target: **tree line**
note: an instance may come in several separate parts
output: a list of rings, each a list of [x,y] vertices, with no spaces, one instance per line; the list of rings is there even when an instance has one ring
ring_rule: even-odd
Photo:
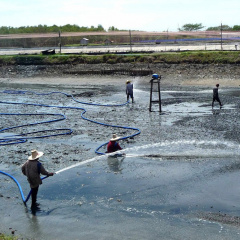
[[[235,25],[232,27],[231,27],[228,25],[220,25],[218,26],[213,27],[209,27],[205,30],[208,31],[222,31],[220,30],[225,31],[239,31],[240,29],[240,25]],[[180,31],[198,31],[204,29],[202,28],[206,28],[200,23],[193,24],[189,23],[184,25],[180,28],[177,29]]]
[[[55,33],[60,31],[63,32],[91,32],[95,31],[100,32],[106,32],[106,31],[100,23],[97,27],[92,26],[90,27],[79,26],[77,25],[65,24],[67,25],[59,26],[55,25],[51,26],[44,25],[32,26],[12,27],[2,26],[0,28],[0,34],[12,34],[31,33]],[[108,31],[119,31],[118,29],[112,26],[113,27],[109,27]]]
[[[126,30],[120,30],[114,26],[110,26],[106,31],[100,23],[97,27],[92,26],[90,27],[79,26],[77,25],[65,24],[67,25],[59,26],[55,25],[51,26],[44,25],[32,26],[13,27],[1,26],[0,29],[0,34],[11,34],[32,33],[55,33],[60,31],[63,32],[91,32],[95,31],[99,32],[116,31],[128,31]],[[231,27],[227,25],[219,25],[221,26],[211,27],[207,28],[206,31],[239,31],[240,29],[240,25],[235,25]],[[200,31],[204,28],[206,28],[200,23],[193,24],[191,23],[187,23],[189,24],[185,24],[180,28],[177,29],[180,31]]]

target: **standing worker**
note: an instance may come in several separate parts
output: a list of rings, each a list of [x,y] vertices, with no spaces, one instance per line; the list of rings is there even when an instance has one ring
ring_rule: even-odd
[[[214,103],[215,101],[219,102],[220,108],[223,106],[219,98],[218,92],[219,84],[216,84],[216,87],[213,88],[213,96],[212,105],[212,109],[214,107]]]
[[[126,83],[126,87],[127,101],[129,101],[129,96],[130,96],[132,100],[132,104],[134,102],[133,93],[133,85],[130,80],[127,80]]]
[[[117,141],[118,140],[121,138],[116,136],[118,135],[114,134],[113,135],[113,136],[110,140],[107,146],[107,153],[111,153],[119,150],[123,150],[122,149]]]
[[[37,197],[39,185],[42,184],[42,179],[40,178],[40,174],[42,174],[48,176],[52,176],[55,174],[47,172],[41,163],[37,160],[44,154],[43,152],[39,152],[36,150],[32,150],[31,152],[31,156],[29,156],[28,161],[27,161],[22,165],[21,169],[23,174],[27,176],[27,179],[30,185],[31,189],[31,193],[32,203],[31,207],[32,209],[36,209],[37,208],[39,204],[37,202]]]

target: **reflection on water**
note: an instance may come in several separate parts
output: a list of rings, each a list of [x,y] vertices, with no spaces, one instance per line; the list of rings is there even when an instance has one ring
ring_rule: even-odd
[[[107,164],[108,162],[109,169],[115,173],[121,172],[122,170],[121,166],[125,157],[126,156],[109,156],[107,159]]]
[[[39,223],[39,220],[37,216],[36,215],[37,212],[35,211],[31,212],[26,209],[26,216],[28,220],[29,224],[26,226],[28,226],[28,230],[26,231],[31,232],[33,232],[35,237],[40,236],[42,235],[41,226]]]

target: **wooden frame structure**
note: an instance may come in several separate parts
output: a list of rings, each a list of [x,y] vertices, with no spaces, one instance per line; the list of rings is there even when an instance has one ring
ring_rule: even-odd
[[[154,78],[154,76],[150,81],[151,85],[150,92],[150,100],[149,111],[152,112],[152,104],[154,103],[158,103],[159,105],[159,112],[162,112],[161,105],[161,99],[160,86],[160,82],[161,76],[158,76],[158,78]],[[154,84],[157,84],[158,99],[157,100],[153,100],[153,88]]]

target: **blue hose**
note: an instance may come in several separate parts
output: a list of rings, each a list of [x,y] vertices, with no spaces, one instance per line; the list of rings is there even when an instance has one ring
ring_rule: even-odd
[[[0,138],[0,145],[8,145],[12,144],[23,143],[27,141],[27,139],[40,138],[42,138],[54,136],[71,134],[73,130],[69,129],[50,129],[52,130],[47,130],[31,132],[30,133],[18,134],[12,135],[8,137]],[[38,122],[34,123],[30,123],[22,125],[5,128],[1,129],[0,132],[1,132],[12,129],[17,128],[34,125],[40,124],[53,122],[65,120],[66,118],[64,115],[60,114],[19,114],[21,113],[16,114],[4,113],[0,113],[0,115],[6,115],[29,116],[34,115],[34,116],[38,115],[39,116],[43,115],[54,116],[60,116],[62,117],[54,120]],[[48,132],[49,131],[64,131],[66,132],[55,134],[38,136],[34,137],[26,137],[27,135],[32,134],[40,133],[44,132]],[[6,103],[11,104],[18,104],[16,103],[3,102],[6,104]],[[0,102],[1,104],[1,100]]]
[[[21,187],[19,183],[16,179],[17,178],[15,178],[9,174],[0,170],[0,173],[9,177],[16,183],[19,189],[22,199],[23,202],[26,206],[26,204],[29,199],[31,195],[31,190],[29,193],[26,199],[25,198]],[[44,176],[46,177],[41,178],[42,180],[48,177],[49,176]]]
[[[68,135],[72,133],[72,129],[53,129],[49,130],[45,130],[19,134],[12,135],[8,137],[0,138],[0,146],[5,145],[16,144],[23,143],[27,141],[27,139],[39,138],[43,138],[61,135]],[[123,140],[129,138],[131,138],[141,133],[141,131],[137,128],[123,126],[106,124],[87,118],[83,116],[86,112],[85,108],[76,107],[72,107],[58,106],[42,104],[12,102],[0,101],[0,103],[7,104],[18,104],[35,106],[56,108],[81,110],[82,111],[81,115],[82,119],[98,124],[110,127],[120,128],[133,130],[137,131],[136,133],[119,139],[119,140]],[[108,104],[102,104],[82,102],[74,98],[73,95],[61,92],[40,93],[36,93],[31,91],[24,91],[6,90],[1,93],[12,94],[24,94],[29,93],[39,95],[62,94],[68,97],[71,97],[75,102],[88,105],[100,106],[111,107],[116,107],[123,106],[129,103],[129,101],[123,104],[116,104],[112,105]],[[62,114],[20,114],[0,113],[0,115],[29,115],[27,116],[36,115],[40,115],[59,116],[61,117],[54,120],[31,123],[1,129],[0,132],[3,132],[10,129],[18,128],[26,126],[30,126],[40,124],[61,121],[67,118]],[[25,200],[25,198],[21,187],[17,180],[12,176],[0,170],[0,173],[5,175],[9,177],[14,180],[18,187],[24,204],[28,201],[31,195],[31,190]],[[65,132],[48,135],[44,135],[32,137],[27,135],[45,132],[49,132],[50,131],[63,131]],[[105,142],[96,149],[95,152],[97,154],[103,155],[106,154],[98,150],[109,143]],[[42,180],[48,177],[48,176],[41,178]]]
[[[24,195],[21,187],[19,183],[14,177],[9,174],[2,171],[0,171],[0,173],[5,175],[11,178],[17,185],[19,189],[23,202],[26,203]]]
[[[0,101],[0,103],[7,104],[18,104],[35,106],[44,107],[58,108],[67,109],[71,109],[82,110],[81,117],[85,120],[98,124],[106,126],[127,129],[135,130],[138,132],[134,134],[120,139],[121,140],[136,136],[137,135],[141,133],[141,131],[140,130],[136,128],[120,126],[107,124],[95,121],[87,118],[83,116],[86,112],[87,111],[83,108],[77,107],[70,107],[50,105],[43,104],[27,103],[12,102]],[[19,137],[22,136],[32,134],[30,133],[17,135],[14,135],[10,137],[2,139],[0,137],[0,146],[3,145],[15,144],[19,143],[23,143],[27,141],[27,139],[34,138],[42,138],[54,136],[71,134],[73,131],[70,129],[51,129],[53,130],[49,130],[33,132],[32,133],[38,133],[47,131],[60,130],[64,130],[67,132],[57,134],[47,135],[35,137]],[[14,94],[24,94],[29,93],[37,95],[63,94],[64,95],[68,97],[71,97],[74,101],[78,103],[97,106],[114,107],[119,106],[123,106],[129,103],[129,101],[125,103],[121,104],[104,104],[90,103],[79,101],[73,97],[73,95],[62,92],[39,93],[37,93],[30,91],[20,91],[10,90],[6,90],[1,93]],[[12,127],[7,128],[0,130],[0,132],[11,129],[20,127],[33,125],[52,122],[59,121],[66,119],[67,118],[63,115],[59,114],[14,114],[0,113],[0,115],[55,115],[59,115],[63,118],[54,120],[34,123]],[[95,151],[95,153],[102,155],[106,153],[99,152],[99,149],[107,144],[106,142],[99,147],[98,147]],[[18,138],[13,138],[15,136]]]
[[[32,190],[30,190],[29,194],[28,194],[26,199],[22,198],[22,199],[24,203],[25,204],[26,204],[30,197],[32,192]],[[43,177],[41,178],[42,180],[48,178],[48,176]],[[24,195],[22,194],[21,194],[22,196]],[[20,185],[19,184],[19,186],[20,186]]]

